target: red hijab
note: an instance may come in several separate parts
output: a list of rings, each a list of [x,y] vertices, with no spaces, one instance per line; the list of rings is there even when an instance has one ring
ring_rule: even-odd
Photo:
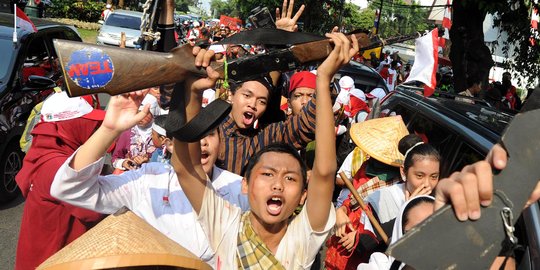
[[[38,176],[42,176],[44,170],[56,172],[65,161],[70,156],[87,140],[100,125],[101,121],[92,120],[81,118],[55,122],[42,122],[36,125],[31,133],[33,137],[32,141],[32,145],[24,159],[22,168],[16,177],[16,180],[25,198],[33,181]]]
[[[103,218],[101,214],[73,206],[58,200],[50,195],[50,188],[57,171],[62,165],[91,135],[99,126],[101,122],[80,117],[75,119],[53,122],[43,122],[36,125],[31,134],[33,135],[32,144],[23,162],[23,167],[15,178],[26,200],[21,222],[19,239],[17,247],[16,269],[34,269],[41,263],[59,250],[84,233]]]

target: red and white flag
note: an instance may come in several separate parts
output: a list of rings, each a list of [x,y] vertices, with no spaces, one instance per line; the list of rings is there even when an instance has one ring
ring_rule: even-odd
[[[539,37],[539,33],[538,24],[540,19],[538,6],[533,6],[531,16],[531,31],[530,42],[531,46],[535,46],[537,41]]]
[[[26,31],[33,32],[37,32],[37,28],[35,26],[29,18],[20,8],[16,7],[15,11],[16,13],[16,26]]]
[[[408,77],[405,82],[418,81],[425,84],[424,91],[424,96],[431,96],[433,93],[436,86],[436,74],[438,66],[438,29],[436,28],[426,35],[416,39],[415,44],[415,60]]]
[[[451,9],[450,0],[447,0],[447,5],[444,12],[444,16],[442,22],[442,26],[444,29],[444,33],[442,37],[440,37],[439,42],[439,46],[443,49],[444,49],[446,42],[446,40],[450,40],[449,31],[450,30],[452,25],[451,16]]]

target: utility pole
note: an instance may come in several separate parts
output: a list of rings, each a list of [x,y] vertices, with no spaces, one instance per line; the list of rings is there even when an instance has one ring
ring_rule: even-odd
[[[379,32],[379,28],[381,23],[381,17],[383,6],[383,0],[379,0],[381,1],[380,5],[379,10],[377,21],[377,24],[375,32],[376,36]]]

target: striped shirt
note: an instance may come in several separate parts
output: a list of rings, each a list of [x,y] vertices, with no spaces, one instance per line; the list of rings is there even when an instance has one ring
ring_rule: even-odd
[[[220,137],[220,149],[218,159],[216,164],[222,168],[237,174],[242,174],[243,167],[247,164],[251,156],[269,144],[274,143],[284,143],[289,144],[297,149],[301,149],[314,139],[315,135],[315,113],[316,109],[314,97],[305,107],[300,114],[289,118],[285,121],[270,124],[264,127],[257,129],[239,129],[230,115],[221,123],[218,129]]]

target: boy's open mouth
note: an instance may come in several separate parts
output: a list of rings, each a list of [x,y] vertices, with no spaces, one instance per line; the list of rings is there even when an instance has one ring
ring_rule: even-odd
[[[281,198],[276,196],[274,196],[267,201],[267,209],[270,214],[276,216],[280,214],[282,209],[282,205],[283,203]]]
[[[243,121],[244,125],[249,126],[251,126],[254,120],[254,113],[250,112],[244,112],[243,115]]]

